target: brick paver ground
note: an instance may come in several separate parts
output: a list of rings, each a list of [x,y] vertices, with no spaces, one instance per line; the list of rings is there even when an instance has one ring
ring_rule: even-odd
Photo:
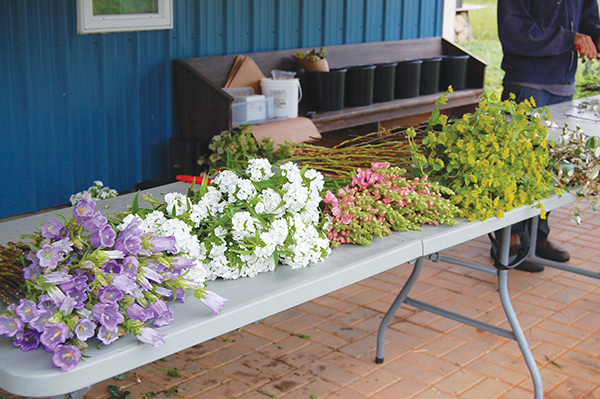
[[[445,398],[484,399],[498,398],[517,399],[533,397],[533,384],[516,342],[404,305],[400,308],[386,335],[385,363],[380,365],[374,363],[377,329],[385,312],[408,277],[412,267],[402,265],[363,281],[127,373],[124,380],[111,379],[97,384],[84,399],[109,399],[108,386],[113,385],[130,392],[130,398],[211,398],[260,399],[272,398],[413,399]],[[514,307],[541,371],[546,399],[600,398],[600,281],[548,268],[544,272],[535,274],[513,271],[509,272],[509,288]],[[507,328],[507,322],[499,301],[495,276],[461,267],[428,261],[410,296]],[[569,222],[569,208],[553,211],[550,218],[551,239],[569,249],[572,256],[570,264],[590,270],[600,271],[600,216],[589,214],[581,226]],[[480,238],[447,250],[446,254],[491,266],[488,238]],[[164,369],[177,369],[181,374],[170,376]]]

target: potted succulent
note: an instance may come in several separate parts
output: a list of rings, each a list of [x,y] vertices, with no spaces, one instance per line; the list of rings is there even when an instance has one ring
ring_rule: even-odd
[[[298,53],[292,55],[306,71],[329,72],[329,67],[326,59],[327,51],[322,47],[318,52],[314,49],[308,52],[299,51]]]

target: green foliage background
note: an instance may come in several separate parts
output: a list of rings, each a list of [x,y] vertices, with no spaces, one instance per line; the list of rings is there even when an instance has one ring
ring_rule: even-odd
[[[93,15],[122,14],[153,13],[158,13],[158,0],[93,0]]]

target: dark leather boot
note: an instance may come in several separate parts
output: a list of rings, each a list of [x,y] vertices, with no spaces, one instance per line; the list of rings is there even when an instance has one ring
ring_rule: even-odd
[[[536,255],[541,258],[558,262],[566,262],[570,260],[570,256],[567,250],[553,243],[549,240],[545,240],[545,241],[537,243],[536,250]]]

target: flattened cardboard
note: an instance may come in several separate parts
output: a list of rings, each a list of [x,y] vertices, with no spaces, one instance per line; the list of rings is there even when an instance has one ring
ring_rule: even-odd
[[[252,133],[257,142],[261,143],[263,138],[267,137],[274,140],[274,147],[275,151],[287,141],[299,143],[310,143],[318,141],[322,137],[315,124],[310,119],[303,117],[298,117],[282,121],[263,124],[253,126]]]
[[[255,94],[261,94],[260,82],[265,76],[251,57],[244,57],[239,65],[239,69],[235,72],[232,67],[233,76],[231,73],[224,87],[253,87]],[[237,57],[236,56],[236,62],[234,62],[234,69],[237,61]]]
[[[223,87],[230,87],[231,82],[237,73],[241,64],[246,57],[242,55],[238,55],[235,59],[231,70],[229,74],[226,82]]]

